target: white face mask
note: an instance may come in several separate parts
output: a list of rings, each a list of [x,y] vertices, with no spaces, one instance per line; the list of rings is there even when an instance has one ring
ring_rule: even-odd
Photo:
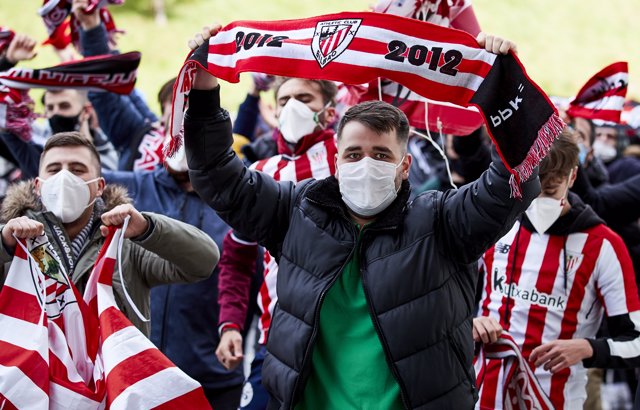
[[[344,163],[338,166],[339,186],[343,201],[355,214],[367,217],[378,214],[391,204],[396,197],[399,189],[395,188],[396,169],[401,165],[404,158],[397,164],[376,160],[366,157],[356,162]]]
[[[294,98],[290,98],[282,109],[278,117],[279,129],[285,140],[291,144],[295,144],[305,136],[311,134],[319,124],[318,116],[325,110],[329,103],[319,112],[314,112],[304,103]]]
[[[87,207],[91,205],[95,200],[89,203],[90,195],[90,191],[87,184],[98,180],[99,178],[86,181],[68,171],[63,169],[54,175],[44,180],[40,178],[41,184],[40,193],[42,202],[46,209],[51,212],[64,223],[72,222],[78,219]]]
[[[595,156],[604,162],[608,162],[613,160],[617,156],[617,152],[616,148],[600,140],[595,140],[593,144],[593,152]]]
[[[560,216],[564,207],[564,203],[568,193],[569,187],[568,184],[562,199],[557,199],[549,197],[539,197],[533,200],[530,206],[526,211],[526,214],[529,220],[537,232],[542,235],[551,227]],[[569,175],[569,181],[571,181],[573,174],[573,170]]]

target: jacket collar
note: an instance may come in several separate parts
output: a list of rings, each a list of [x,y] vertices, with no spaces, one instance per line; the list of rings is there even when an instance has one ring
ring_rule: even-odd
[[[343,217],[352,222],[351,217],[340,193],[338,180],[334,176],[330,176],[311,185],[306,194],[306,198],[319,206],[329,210],[335,214]],[[410,192],[410,183],[406,180],[403,182],[396,198],[387,208],[380,213],[374,221],[367,229],[377,230],[392,229],[398,228],[404,219],[404,211],[408,203]]]

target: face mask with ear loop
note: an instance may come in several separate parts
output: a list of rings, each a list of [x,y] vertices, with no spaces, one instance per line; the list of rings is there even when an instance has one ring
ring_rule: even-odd
[[[96,178],[86,181],[67,170],[63,169],[46,179],[38,178],[41,182],[40,194],[42,203],[47,210],[51,212],[64,223],[69,223],[78,219],[86,209],[94,203],[96,199],[90,202],[90,191],[88,185],[100,179]]]
[[[290,98],[284,106],[278,117],[278,128],[286,141],[292,144],[296,144],[307,135],[312,134],[317,126],[324,127],[320,122],[319,117],[332,102],[328,102],[319,112],[315,112],[304,103],[294,98]]]
[[[411,132],[423,138],[429,142],[438,152],[444,160],[445,166],[449,180],[450,184],[454,189],[458,189],[457,185],[454,182],[452,176],[449,162],[443,147],[436,143],[431,136],[428,125],[428,103],[425,99],[424,103],[425,105],[425,127],[427,135],[424,134],[414,129],[413,128]],[[383,101],[382,94],[382,86],[381,79],[382,78],[378,77],[378,95],[379,101]],[[438,118],[438,125],[440,137],[440,141],[444,141],[442,130],[442,125]]]

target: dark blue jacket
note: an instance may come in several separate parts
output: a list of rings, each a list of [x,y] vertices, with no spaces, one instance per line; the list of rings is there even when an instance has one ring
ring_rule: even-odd
[[[108,92],[89,92],[89,98],[98,116],[100,126],[120,154],[119,169],[124,170],[131,170],[136,159],[140,156],[139,147],[140,143],[144,137],[152,128],[151,123],[157,120],[156,116],[146,107],[139,94],[134,91],[129,95],[119,95]],[[85,57],[111,53],[108,44],[107,33],[103,24],[93,29],[86,31],[80,30],[80,38]]]
[[[219,341],[217,330],[219,307],[217,303],[217,283],[218,273],[217,268],[208,280],[192,284],[176,284],[153,287],[151,294],[151,339],[172,362],[198,381],[207,389],[231,387],[241,385],[244,379],[240,367],[232,372],[225,370],[215,357],[215,350]],[[108,183],[124,185],[133,199],[136,209],[162,214],[195,226],[209,235],[222,250],[223,239],[229,228],[205,202],[195,193],[188,193],[181,189],[165,169],[158,166],[154,171],[118,172],[108,171],[103,174]]]

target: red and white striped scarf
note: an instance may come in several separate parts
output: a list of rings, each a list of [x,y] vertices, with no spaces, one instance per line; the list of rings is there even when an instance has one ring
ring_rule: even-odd
[[[80,25],[72,11],[72,0],[44,0],[43,5],[38,11],[43,20],[49,36],[42,44],[49,44],[60,50],[64,49],[71,43],[78,51],[82,53],[79,39]],[[88,14],[93,12],[97,7],[102,22],[105,26],[109,39],[110,44],[115,47],[116,43],[115,40],[116,34],[123,33],[123,31],[117,29],[113,17],[105,6],[110,5],[119,5],[124,3],[124,0],[89,0],[88,4],[84,12]]]
[[[141,408],[210,408],[200,385],[175,366],[132,324],[116,306],[112,285],[112,279],[122,230],[113,228],[99,253],[83,299],[63,269],[63,265],[45,236],[21,242],[17,248],[0,296],[0,406],[3,410],[27,408],[61,409],[80,408],[89,410],[107,408],[118,409]]]
[[[479,352],[474,358],[474,366],[476,374],[476,383],[478,390],[482,388],[486,366],[486,359],[502,360],[503,372],[503,409],[538,410],[550,410],[555,408],[547,396],[514,340],[507,332],[503,332],[496,342],[489,344],[482,344]],[[484,410],[482,406],[478,407]]]
[[[29,96],[27,90],[18,90],[10,88],[0,84],[0,130],[6,130],[17,136],[24,141],[30,141],[32,133],[31,125],[36,116],[33,112],[34,103]]]
[[[230,82],[239,82],[239,72],[251,71],[277,75],[338,81],[351,84],[364,84],[381,77],[395,81],[428,98],[464,106],[474,105],[479,108],[502,158],[512,175],[511,184],[513,197],[521,197],[520,181],[527,180],[564,125],[548,98],[528,76],[516,56],[492,54],[479,47],[475,39],[467,33],[397,16],[377,13],[359,13],[346,12],[298,20],[270,21],[239,21],[227,25],[219,33],[189,55],[181,70],[174,87],[173,110],[170,129],[173,138],[167,152],[172,153],[179,147],[183,113],[198,65],[217,77]]]
[[[71,88],[95,91],[107,91],[119,94],[129,94],[135,86],[137,71],[141,56],[140,52],[130,52],[122,54],[96,56],[57,65],[52,67],[41,69],[21,68],[15,67],[5,72],[0,72],[0,84],[17,89],[43,88],[50,89],[64,89]]]
[[[590,119],[600,120],[613,123],[620,123],[620,119],[627,91],[629,79],[627,62],[616,62],[604,68],[588,80],[571,102],[567,114],[572,117],[578,117]]]

